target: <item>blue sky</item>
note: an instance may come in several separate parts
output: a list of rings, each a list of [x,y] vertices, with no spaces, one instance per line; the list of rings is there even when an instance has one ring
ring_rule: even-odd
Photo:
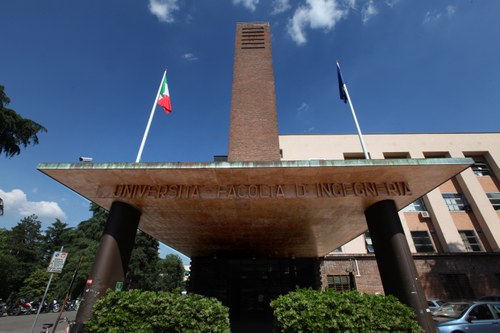
[[[142,162],[212,161],[214,155],[227,154],[235,26],[237,22],[264,21],[271,24],[279,128],[280,134],[324,134],[357,133],[349,109],[339,100],[334,61],[339,58],[363,133],[476,132],[499,132],[500,80],[500,0],[419,0],[295,0],[112,0],[66,1],[46,0],[5,0],[0,2],[0,28],[1,32],[0,81],[11,100],[10,108],[46,127],[48,132],[40,135],[40,145],[25,148],[21,154],[9,159],[0,155],[0,195],[5,201],[5,215],[0,218],[0,227],[11,228],[25,215],[37,214],[45,227],[58,218],[73,226],[90,217],[89,202],[36,170],[40,162],[77,162],[80,156],[90,156],[97,162],[131,162],[135,160],[163,70],[167,68],[173,112],[168,116],[158,107],[142,157]]]

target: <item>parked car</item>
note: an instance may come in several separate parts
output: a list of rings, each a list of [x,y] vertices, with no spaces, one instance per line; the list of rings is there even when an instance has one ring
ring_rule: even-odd
[[[440,300],[441,299],[437,299],[431,298],[433,299],[428,299],[427,302],[428,311],[432,313],[433,312],[437,310],[443,303],[444,305],[444,301]]]
[[[500,295],[487,295],[479,298],[478,301],[483,301],[496,302],[500,302]]]
[[[500,332],[500,302],[449,302],[444,304],[437,310],[433,314],[437,329],[439,333],[461,333],[465,332],[472,333],[476,332],[487,333],[496,333]]]

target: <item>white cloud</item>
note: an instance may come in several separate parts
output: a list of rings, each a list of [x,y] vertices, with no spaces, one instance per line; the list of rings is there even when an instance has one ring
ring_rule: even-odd
[[[272,5],[272,9],[273,7],[271,14],[279,14],[284,12],[291,8],[290,1],[288,0],[273,0]]]
[[[183,55],[183,59],[189,61],[194,61],[198,60],[198,56],[197,58],[193,53],[187,53]]]
[[[233,0],[233,4],[236,5],[242,4],[244,7],[252,11],[252,12],[255,11],[256,7],[259,2],[259,0]]]
[[[362,19],[363,23],[365,23],[372,17],[377,14],[378,14],[378,11],[373,1],[374,0],[370,0],[364,4],[361,10]]]
[[[309,109],[310,108],[308,104],[304,102],[298,107],[297,112],[299,115],[307,112]]]
[[[443,15],[440,13],[432,13],[429,11],[427,11],[424,18],[423,23],[425,24],[429,24],[437,22],[441,17]]]
[[[430,11],[426,12],[423,22],[424,25],[431,24],[433,24],[439,21],[444,16],[448,18],[450,18],[455,15],[457,8],[456,6],[450,5],[448,6],[447,6],[444,12],[445,13],[439,12],[433,12],[431,13]]]
[[[305,30],[308,27],[312,29],[323,29],[327,31],[333,29],[338,22],[348,14],[348,9],[341,9],[337,0],[306,0],[306,5],[298,7],[293,16],[288,23],[288,32],[294,41],[299,45],[304,45],[307,41]]]
[[[388,6],[392,8],[393,7],[399,3],[401,1],[399,0],[386,0],[385,3]]]
[[[456,6],[450,5],[446,7],[447,16],[449,17],[453,16],[456,12],[457,9]]]
[[[179,9],[177,2],[179,0],[149,0],[149,4],[148,7],[151,13],[157,17],[160,22],[170,23],[174,21],[173,12]]]
[[[29,201],[25,193],[19,189],[14,189],[10,192],[6,192],[0,189],[0,196],[4,202],[4,215],[20,219],[33,214],[37,215],[41,219],[59,219],[64,221],[68,218],[57,202],[47,201]]]

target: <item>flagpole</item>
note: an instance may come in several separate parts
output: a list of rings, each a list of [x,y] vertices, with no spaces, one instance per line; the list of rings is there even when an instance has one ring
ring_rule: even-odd
[[[345,94],[346,98],[351,110],[352,114],[357,130],[359,138],[363,151],[366,160],[370,159],[362,134],[357,118],[355,112],[350,96],[348,91],[347,86],[343,80],[341,81],[342,85],[342,88]],[[337,60],[337,65],[340,72],[340,66],[338,61]]]
[[[165,79],[167,70],[165,69],[162,79],[159,86],[157,94],[156,94],[154,102],[151,111],[150,115],[144,134],[138,153],[135,163],[139,163],[142,155],[142,153],[146,140],[152,121],[156,107],[158,99],[164,79]]]
[[[357,129],[360,142],[366,159],[370,159],[361,131],[359,125],[355,112],[355,111],[350,98],[346,84],[344,82],[343,88],[347,97],[347,100],[349,104],[354,120]]]

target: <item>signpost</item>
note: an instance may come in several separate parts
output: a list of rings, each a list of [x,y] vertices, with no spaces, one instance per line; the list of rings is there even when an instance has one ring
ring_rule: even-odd
[[[40,313],[43,304],[49,288],[53,277],[54,273],[61,273],[65,263],[68,253],[66,252],[62,252],[63,246],[59,251],[54,252],[54,253],[47,269],[47,271],[51,273],[48,283],[41,301],[40,301],[36,317],[29,333],[33,333],[33,331]]]
[[[53,273],[61,273],[65,263],[68,253],[66,252],[59,252],[55,251],[53,255],[49,265],[47,269],[48,272]]]

